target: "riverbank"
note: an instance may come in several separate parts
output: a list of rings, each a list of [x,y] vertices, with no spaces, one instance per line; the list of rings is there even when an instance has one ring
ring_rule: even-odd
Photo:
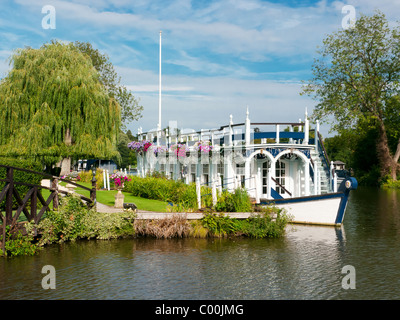
[[[82,239],[106,240],[131,237],[177,238],[194,237],[199,238],[212,237],[234,237],[241,236],[257,238],[279,237],[283,235],[289,219],[283,211],[274,207],[270,207],[259,212],[232,212],[228,213],[216,212],[207,209],[203,212],[191,212],[187,213],[177,212],[153,212],[141,210],[135,211],[130,209],[126,210],[115,208],[99,203],[94,208],[90,209],[85,205],[77,195],[71,194],[60,199],[59,210],[47,212],[45,217],[36,225],[32,222],[24,222],[20,228],[8,229],[6,233],[4,251],[0,252],[4,256],[33,255],[46,245]]]

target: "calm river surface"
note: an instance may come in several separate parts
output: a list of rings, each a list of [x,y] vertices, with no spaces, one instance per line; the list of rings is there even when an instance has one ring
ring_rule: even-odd
[[[289,227],[285,236],[279,239],[175,239],[169,240],[137,239],[106,241],[86,241],[49,246],[36,256],[0,259],[0,299],[219,299],[400,299],[400,191],[360,188],[352,193],[342,228],[307,226]],[[40,284],[44,276],[41,272],[43,265],[53,265],[56,271],[56,290],[44,290]],[[342,289],[342,279],[347,276],[341,269],[349,264],[355,268],[355,289]]]

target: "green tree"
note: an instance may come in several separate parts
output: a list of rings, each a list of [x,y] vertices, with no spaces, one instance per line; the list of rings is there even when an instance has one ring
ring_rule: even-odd
[[[16,50],[10,59],[11,69],[0,84],[0,156],[16,156],[49,158],[58,160],[65,159],[62,174],[69,171],[70,158],[93,157],[110,158],[119,154],[116,148],[121,121],[120,107],[117,101],[109,95],[90,59],[79,51],[74,45],[53,42],[38,49],[27,48]]]
[[[393,101],[394,97],[399,96],[400,62],[400,26],[390,28],[384,14],[378,11],[372,16],[361,15],[353,28],[337,31],[330,35],[323,41],[323,45],[318,51],[319,56],[314,62],[312,68],[313,78],[303,88],[303,93],[314,97],[318,102],[313,113],[313,117],[323,120],[333,116],[335,129],[340,133],[343,129],[370,126],[376,127],[378,133],[377,138],[376,149],[382,178],[390,173],[391,179],[396,180],[396,174],[399,167],[398,162],[400,155],[400,140],[398,136],[399,128],[398,118],[389,120],[393,112],[398,115],[400,111],[400,104]],[[396,147],[391,151],[388,139],[388,122],[391,122],[391,138],[397,137],[397,141],[391,143]],[[393,121],[398,123],[393,127]]]
[[[128,134],[130,133],[129,129],[127,133],[125,133],[121,132],[118,139],[118,143],[117,148],[121,157],[113,159],[121,168],[129,168],[130,165],[134,167],[137,163],[136,154],[132,149],[128,148],[128,143],[132,141],[134,139]]]
[[[121,108],[121,114],[122,128],[125,129],[127,124],[142,117],[143,106],[139,105],[139,101],[134,97],[133,93],[124,86],[120,84],[121,80],[114,68],[113,64],[109,61],[109,57],[105,54],[102,54],[99,50],[94,48],[89,42],[82,42],[76,41],[73,45],[83,53],[89,56],[93,65],[100,74],[100,80],[104,85],[112,98],[117,100]]]
[[[330,159],[342,161],[346,163],[346,168],[352,171],[352,173],[362,185],[378,185],[380,173],[378,159],[376,155],[377,129],[374,127],[363,126],[362,128],[358,127],[354,129],[343,129],[340,134],[333,137],[327,138],[323,141]]]

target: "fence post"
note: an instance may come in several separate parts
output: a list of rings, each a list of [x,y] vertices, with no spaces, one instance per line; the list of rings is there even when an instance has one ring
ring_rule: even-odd
[[[33,188],[33,192],[31,196],[31,216],[36,224],[37,222],[38,224],[37,217],[37,194],[38,190],[36,186],[34,187]]]
[[[260,199],[259,188],[257,176],[255,173],[253,176],[255,188],[255,195],[256,203],[260,203]]]
[[[201,207],[201,193],[200,178],[198,177],[196,177],[196,190],[198,206],[199,210]]]
[[[329,173],[329,183],[330,189],[328,190],[333,191],[334,187],[333,188],[334,179],[335,169],[333,163],[333,161],[331,161],[329,171],[330,175]]]
[[[333,186],[333,192],[335,192],[336,194],[337,190],[337,179],[338,177],[336,172],[334,173]]]
[[[58,209],[59,203],[58,186],[58,180],[57,178],[53,178],[51,181],[51,188],[54,189],[55,197],[54,195],[53,202],[53,209]]]
[[[92,188],[90,192],[90,198],[92,202],[92,205],[96,205],[96,181],[97,181],[95,176],[96,174],[96,169],[94,166],[92,169]]]
[[[6,195],[6,201],[5,224],[3,220],[3,227],[4,227],[10,224],[12,220],[12,203],[14,183],[13,178],[13,168],[7,168],[6,178],[9,188]]]
[[[109,170],[107,170],[106,175],[107,186],[107,190],[110,191],[110,187],[109,174]]]
[[[4,256],[6,252],[5,248],[6,236],[6,226],[10,224],[12,220],[12,200],[14,183],[13,180],[13,169],[8,167],[7,166],[6,177],[7,183],[5,183],[9,185],[9,188],[6,195],[6,207],[5,214],[3,218],[2,231],[2,246],[3,254]]]
[[[215,180],[212,180],[212,194],[213,206],[215,206],[217,202],[217,197],[216,182]]]

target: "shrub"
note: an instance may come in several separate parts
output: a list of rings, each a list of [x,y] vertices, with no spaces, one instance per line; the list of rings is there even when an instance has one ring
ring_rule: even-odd
[[[232,193],[224,189],[218,199],[217,203],[214,209],[219,212],[252,212],[252,205],[249,197],[246,190],[242,188],[238,188]]]
[[[103,188],[104,184],[103,174],[103,170],[98,168],[96,171],[96,176],[95,174],[96,182],[96,189],[100,189]],[[92,171],[81,171],[80,173],[79,171],[80,182],[90,183],[92,182],[92,178],[93,176]]]
[[[18,256],[23,255],[33,255],[37,253],[41,248],[37,244],[33,243],[33,237],[28,235],[28,236],[23,235],[21,230],[11,231],[10,226],[6,226],[6,233],[5,252],[2,250],[0,250],[0,255],[4,255],[8,257]],[[3,242],[2,235],[1,236],[1,242]]]
[[[38,231],[41,235],[40,241],[40,245],[44,245],[57,242],[61,242],[83,238],[107,239],[118,238],[124,236],[133,236],[134,234],[132,219],[133,220],[136,214],[132,211],[128,211],[120,213],[100,213],[96,212],[95,208],[89,209],[78,196],[71,194],[60,199],[60,205],[58,210],[48,212],[45,218],[40,221],[37,227]]]
[[[205,227],[203,225],[201,220],[195,220],[191,221],[191,226],[190,235],[191,237],[200,238],[205,238],[209,236],[209,230]]]
[[[232,219],[222,213],[206,213],[201,220],[204,227],[208,230],[211,235],[220,237],[225,236],[230,234],[234,234],[240,230],[240,224],[237,219]]]
[[[84,232],[82,236],[88,239],[92,238],[102,240],[115,239],[117,238],[133,236],[135,232],[133,225],[133,222],[136,215],[132,210],[128,210],[120,213],[99,213],[93,210],[90,210],[83,220],[84,228]]]
[[[87,214],[89,210],[79,197],[75,195],[69,195],[60,198],[60,202],[59,209],[54,211],[48,211],[45,218],[40,221],[38,225],[38,231],[42,236],[40,240],[41,245],[49,244],[55,242],[62,242],[70,240],[74,240],[81,237],[84,229],[84,226],[82,222],[83,217]]]
[[[186,184],[181,181],[177,181],[164,178],[158,178],[150,176],[142,178],[136,176],[132,176],[130,181],[125,183],[124,191],[132,193],[135,196],[151,199],[159,200],[172,203],[175,211],[180,210],[188,211],[197,209],[197,203],[196,186],[194,183],[190,184]],[[209,205],[211,197],[211,189],[204,186],[201,189],[201,193],[208,196],[202,197],[202,204],[205,206]]]
[[[290,217],[281,209],[274,207],[268,207],[259,213],[257,213],[248,218],[243,225],[242,231],[247,235],[251,237],[259,238],[272,237],[279,237],[284,234],[286,225],[290,221]]]
[[[219,237],[233,235],[242,235],[255,238],[278,237],[282,236],[284,234],[286,225],[290,220],[284,211],[275,207],[268,207],[261,212],[253,215],[246,219],[233,219],[221,213],[213,213],[205,214],[201,221],[202,226],[208,230],[210,235]]]
[[[383,189],[384,188],[393,189],[400,189],[400,180],[397,180],[395,181],[391,179],[389,180],[388,180],[382,184]]]
[[[393,189],[400,189],[400,180],[393,180],[390,175],[383,176],[380,182],[380,186],[384,188]]]

